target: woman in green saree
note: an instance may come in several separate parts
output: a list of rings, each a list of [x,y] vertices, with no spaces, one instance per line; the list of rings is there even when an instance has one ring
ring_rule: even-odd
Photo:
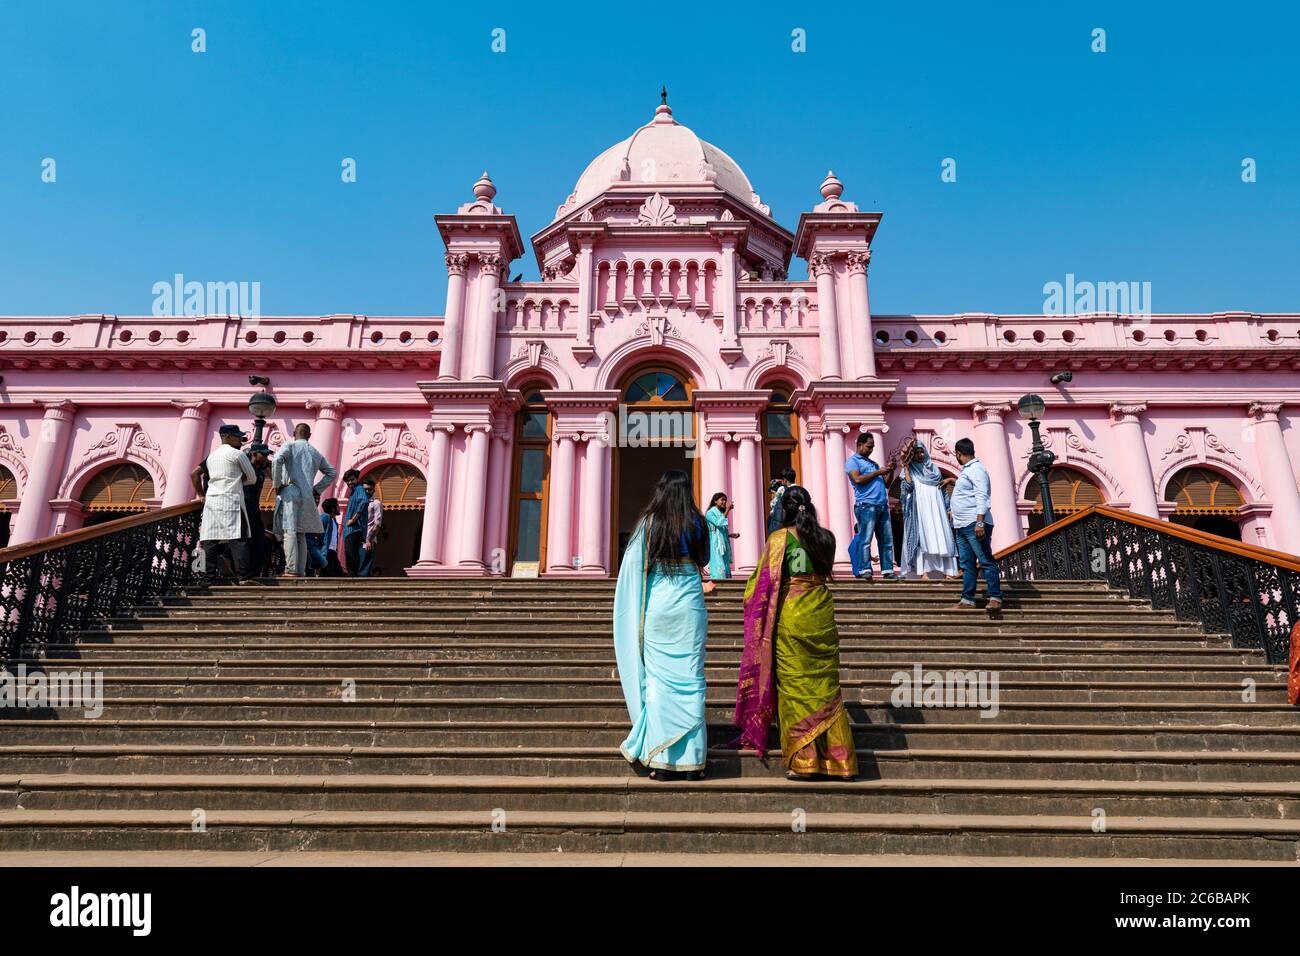
[[[734,723],[742,732],[737,744],[764,757],[772,718],[777,717],[783,758],[790,779],[806,779],[820,775],[851,780],[857,776],[856,752],[839,682],[839,637],[834,616],[834,602],[827,585],[834,560],[835,536],[819,525],[810,496],[804,488],[793,484],[784,491],[784,525],[770,535],[745,591],[745,641],[739,677]]]

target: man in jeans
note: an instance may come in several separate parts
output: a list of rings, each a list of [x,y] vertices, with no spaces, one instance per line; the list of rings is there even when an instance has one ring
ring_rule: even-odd
[[[976,456],[973,442],[965,437],[955,443],[954,450],[963,470],[956,479],[949,478],[943,483],[952,485],[949,515],[953,523],[963,579],[963,588],[960,600],[950,610],[967,610],[976,608],[977,562],[984,575],[986,584],[987,610],[996,611],[1002,607],[1002,595],[997,565],[992,552],[990,541],[993,523],[989,509],[990,499],[990,480],[986,469]]]
[[[870,549],[872,537],[876,537],[880,560],[882,578],[898,577],[894,571],[892,530],[888,508],[888,483],[894,468],[892,462],[881,468],[869,457],[874,449],[874,436],[864,432],[857,436],[856,453],[846,461],[845,470],[854,493],[854,512],[858,527],[856,546],[859,550],[860,569],[855,576],[860,580],[870,580],[872,576]]]

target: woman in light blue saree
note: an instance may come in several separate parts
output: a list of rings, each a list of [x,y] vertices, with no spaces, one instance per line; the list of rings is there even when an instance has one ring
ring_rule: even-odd
[[[711,579],[716,580],[730,578],[732,561],[732,539],[738,538],[740,534],[730,532],[728,516],[733,507],[724,492],[718,492],[712,496],[709,509],[705,513],[704,517],[709,529],[709,574]]]
[[[619,749],[628,762],[649,767],[651,779],[664,780],[683,772],[691,780],[703,779],[707,754],[704,666],[708,619],[703,596],[714,589],[713,583],[702,579],[701,570],[707,563],[706,525],[693,501],[689,476],[684,471],[672,470],[660,479],[627,547],[620,568],[615,598],[613,625],[618,672],[633,728]]]

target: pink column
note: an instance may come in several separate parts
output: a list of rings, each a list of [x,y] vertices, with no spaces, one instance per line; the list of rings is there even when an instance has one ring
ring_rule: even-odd
[[[818,292],[819,346],[821,378],[841,378],[841,361],[835,287],[835,271],[831,256],[824,254],[814,254],[810,260],[810,267],[815,274]]]
[[[828,501],[825,450],[823,437],[819,430],[807,435],[806,488],[812,496],[814,505],[823,521],[828,513]]]
[[[1296,475],[1300,468],[1290,460],[1282,432],[1280,418],[1282,402],[1265,403],[1255,402],[1249,406],[1248,414],[1255,420],[1254,433],[1260,479],[1273,505],[1271,524],[1277,550],[1300,554],[1300,493],[1296,486]]]
[[[509,495],[507,472],[512,450],[508,437],[495,430],[490,445],[489,472],[486,507],[487,511],[484,551],[486,564],[492,574],[503,575],[507,566],[505,532],[505,508]]]
[[[572,539],[573,488],[575,472],[575,447],[572,437],[560,435],[556,437],[551,463],[548,487],[549,506],[548,525],[547,570],[553,570],[572,567]]]
[[[465,276],[470,256],[460,253],[447,253],[446,258],[449,279],[438,378],[443,379],[455,379],[459,372],[463,342],[465,290]]]
[[[10,545],[20,544],[47,536],[50,522],[50,500],[56,495],[59,480],[64,471],[66,454],[77,407],[70,401],[41,403],[45,410],[26,486],[23,491],[22,503],[12,529]]]
[[[857,379],[876,378],[876,370],[869,307],[867,279],[867,271],[871,256],[871,251],[848,253],[847,259],[850,290],[850,323],[854,372]]]
[[[1160,518],[1156,491],[1153,483],[1152,470],[1143,432],[1141,417],[1148,407],[1145,403],[1131,404],[1115,403],[1110,406],[1112,433],[1115,437],[1116,463],[1119,468],[1132,512],[1154,518]]]
[[[849,491],[847,480],[840,484],[836,480],[841,473],[848,456],[845,449],[845,436],[848,429],[842,426],[827,426],[824,435],[825,454],[824,461],[827,501],[826,516],[821,520],[829,522],[828,526],[834,535],[837,543],[834,567],[834,573],[838,576],[851,576],[852,568],[848,554],[848,543],[852,536],[852,522]]]
[[[340,480],[336,484],[341,485],[342,420],[347,405],[341,401],[315,402],[309,401],[305,406],[307,410],[316,412],[316,420],[312,427],[311,443],[326,459],[329,463],[340,470]],[[327,497],[334,491],[328,488],[322,497]]]
[[[466,445],[465,490],[461,529],[460,566],[467,569],[483,567],[483,537],[485,525],[490,427],[486,425],[468,425]]]
[[[702,508],[707,509],[710,497],[716,492],[723,492],[729,494],[727,476],[726,446],[725,437],[716,436],[709,439],[705,448],[703,475],[703,486],[700,504]]]
[[[991,506],[994,522],[994,527],[991,544],[995,552],[1014,543],[1022,537],[1017,504],[1015,474],[1003,417],[1012,407],[1007,403],[976,403],[972,409],[976,419],[974,441],[976,455],[988,470],[991,486]]]
[[[452,427],[431,425],[432,437],[429,468],[426,477],[427,492],[422,525],[420,557],[416,567],[428,567],[443,563],[443,535],[445,515],[445,498],[442,492],[447,488],[447,468]]]
[[[766,498],[758,456],[760,441],[757,435],[738,436],[737,469],[738,483],[733,493],[737,504],[733,512],[734,530],[741,535],[734,543],[735,571],[746,575],[756,566],[765,537],[766,507]]]
[[[480,255],[481,268],[475,306],[475,330],[473,338],[473,355],[468,372],[464,378],[491,379],[494,373],[494,357],[496,341],[497,319],[496,299],[503,257],[495,253]]]
[[[582,487],[581,540],[582,570],[604,573],[609,570],[606,556],[609,533],[609,513],[610,491],[608,477],[609,447],[604,435],[591,434],[588,438],[583,469]]]
[[[190,478],[191,473],[203,457],[210,407],[208,402],[187,403],[176,401],[171,404],[182,411],[177,431],[167,475],[167,489],[161,503],[162,508],[190,502],[195,496]]]

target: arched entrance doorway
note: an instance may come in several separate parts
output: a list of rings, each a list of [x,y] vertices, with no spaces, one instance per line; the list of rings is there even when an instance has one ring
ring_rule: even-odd
[[[148,510],[147,500],[154,498],[154,486],[150,474],[140,465],[127,462],[108,466],[94,475],[86,485],[80,499],[85,515],[82,527],[90,527],[107,521]]]
[[[1085,509],[1090,506],[1104,503],[1104,496],[1099,486],[1083,473],[1072,468],[1062,466],[1049,469],[1048,477],[1054,516],[1058,519]],[[1034,504],[1028,519],[1028,534],[1040,530],[1045,526],[1041,490],[1039,480],[1035,477],[1030,480],[1025,493],[1026,500]]]
[[[763,416],[762,442],[763,458],[763,488],[767,489],[772,479],[780,477],[787,468],[795,472],[797,484],[801,482],[802,476],[800,465],[798,423],[791,400],[791,390],[785,385],[777,384],[772,386],[772,395]]]
[[[376,496],[383,505],[383,523],[379,536],[372,575],[395,575],[418,561],[427,483],[424,474],[414,466],[400,462],[390,462],[370,469],[362,476],[376,481]]]
[[[523,403],[515,418],[515,433],[510,506],[510,527],[508,549],[511,564],[506,573],[512,576],[536,576],[545,562],[551,419],[540,389],[546,386],[533,385],[523,388]]]
[[[1234,540],[1242,540],[1239,518],[1240,509],[1245,502],[1240,492],[1230,479],[1218,473],[1202,467],[1189,467],[1174,474],[1166,486],[1164,499],[1175,503],[1175,509],[1169,520],[1174,523]]]
[[[623,379],[622,415],[615,443],[613,475],[614,501],[612,510],[613,547],[620,559],[637,520],[659,478],[668,470],[681,469],[691,475],[698,505],[700,496],[695,416],[692,404],[694,382],[671,366],[657,364],[638,367]]]
[[[4,466],[0,465],[0,548],[7,547],[10,539],[10,529],[11,515],[3,501],[17,499],[17,481],[12,472]]]

